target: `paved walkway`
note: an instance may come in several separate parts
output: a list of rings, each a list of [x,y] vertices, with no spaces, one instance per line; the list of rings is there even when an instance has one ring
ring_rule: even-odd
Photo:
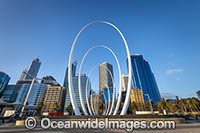
[[[99,133],[97,132],[104,133],[112,133],[117,132],[122,133],[127,131],[123,130],[87,130],[89,129],[85,130],[44,130],[40,128],[36,128],[33,130],[29,130],[24,127],[16,127],[14,123],[11,123],[7,124],[0,124],[0,133],[5,133],[5,132],[9,133],[13,132],[17,133],[30,132],[37,133],[35,132],[50,133],[48,132],[54,133],[52,132],[59,133],[78,133],[76,132],[85,133]],[[200,133],[200,121],[187,121],[186,123],[182,124],[180,124],[176,125],[176,129],[174,130],[136,130],[131,133]]]

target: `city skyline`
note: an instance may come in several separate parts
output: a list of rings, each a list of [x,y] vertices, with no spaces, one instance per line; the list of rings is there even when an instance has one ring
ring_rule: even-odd
[[[29,9],[24,6],[29,7],[25,1],[22,5],[18,3],[11,5],[4,1],[0,5],[5,7],[0,8],[1,12],[6,12],[6,16],[0,14],[3,20],[0,24],[1,32],[0,43],[2,51],[0,55],[2,57],[0,65],[1,71],[5,72],[11,77],[10,84],[15,84],[25,66],[27,66],[31,60],[40,55],[42,65],[37,77],[42,77],[46,75],[53,75],[60,84],[63,84],[63,81],[69,53],[73,39],[82,26],[93,20],[107,20],[117,25],[124,33],[129,45],[131,54],[141,53],[149,62],[155,75],[161,93],[166,92],[172,93],[181,97],[185,97],[196,96],[196,91],[200,88],[198,80],[199,70],[199,60],[198,45],[200,41],[198,38],[199,32],[199,18],[197,12],[199,11],[198,2],[194,2],[188,3],[183,1],[181,5],[177,2],[170,1],[161,3],[156,1],[152,4],[147,2],[143,5],[138,1],[125,3],[127,7],[119,7],[120,3],[116,3],[121,10],[125,9],[121,14],[117,15],[117,8],[113,7],[113,11],[106,15],[101,12],[101,4],[91,2],[88,6],[94,8],[88,9],[80,7],[82,12],[73,10],[73,7],[68,7],[67,5],[75,2],[63,2],[59,3],[53,2],[49,2],[45,8],[41,7],[47,3],[41,2],[39,7],[36,6],[38,2],[32,2],[31,7],[37,7],[42,12],[38,17],[35,9]],[[119,55],[123,70],[127,69],[124,57],[126,56],[125,51],[121,52],[120,46],[121,40],[117,39],[113,39],[116,35],[114,30],[106,26],[99,24],[96,28],[92,27],[86,31],[79,40],[80,49],[76,49],[76,54],[74,59],[80,60],[81,56],[78,52],[84,48],[84,44],[94,45],[94,43],[107,44],[116,51]],[[91,64],[95,62],[95,58],[100,58],[108,57],[107,60],[100,60],[101,62],[110,60],[114,67],[114,73],[116,73],[116,64],[112,61],[112,57],[104,51],[98,50],[92,53],[85,64],[86,69],[83,71],[86,75],[90,68],[86,64]],[[144,15],[148,21],[144,21],[145,19],[137,16],[137,14]],[[139,8],[134,7],[130,8],[129,4],[136,4]],[[16,25],[4,22],[14,21]],[[109,3],[105,8],[106,11],[111,3]],[[8,10],[10,6],[13,7],[11,12]],[[148,9],[142,11],[144,5]],[[30,18],[26,21],[23,21],[25,17]],[[88,16],[82,15],[88,11]],[[172,9],[168,12],[165,12],[168,8]],[[187,10],[188,14],[181,14]],[[115,79],[118,80],[118,75],[115,75]],[[26,15],[27,10],[31,15]],[[128,74],[125,70],[122,74]],[[95,76],[91,77],[96,80]],[[30,25],[34,28],[29,28]],[[53,12],[49,10],[54,9]],[[21,10],[23,12],[20,16]],[[182,19],[186,20],[184,23]],[[105,55],[100,54],[104,52]],[[20,10],[17,9],[24,7]],[[155,13],[159,11],[161,13]],[[48,26],[46,22],[49,22]]]

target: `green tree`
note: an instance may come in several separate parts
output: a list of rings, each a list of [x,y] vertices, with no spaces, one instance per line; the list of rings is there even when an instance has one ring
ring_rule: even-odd
[[[200,109],[199,110],[200,105],[200,101],[196,98],[193,97],[190,99],[192,104],[196,110],[198,113]]]
[[[169,102],[166,102],[166,106],[168,111],[169,112],[173,113],[174,112],[177,110],[175,106],[175,104],[174,106],[171,102],[167,101]]]
[[[146,111],[150,111],[151,109],[149,101],[148,101],[146,102],[145,103],[145,109]]]
[[[137,111],[138,111],[138,107],[137,103],[133,101],[131,104],[131,106],[132,110]]]
[[[72,114],[73,110],[72,104],[70,103],[66,109],[69,113],[70,114]]]
[[[185,103],[183,99],[179,100],[178,100],[177,104],[178,102],[178,108],[180,108],[181,112],[187,112],[185,105]]]

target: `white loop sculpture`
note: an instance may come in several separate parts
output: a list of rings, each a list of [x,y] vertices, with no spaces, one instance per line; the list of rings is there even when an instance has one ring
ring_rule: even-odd
[[[107,115],[109,114],[110,106],[110,99],[111,99],[110,95],[110,91],[109,87],[107,87],[108,91],[108,108],[106,112],[106,116]],[[114,94],[114,93],[113,92],[113,94]],[[113,103],[113,102],[112,101],[112,103]]]
[[[93,91],[91,89],[91,94],[90,102],[91,104],[92,112],[95,116],[95,113],[93,103]]]
[[[72,105],[75,115],[81,115],[79,108],[78,108],[74,93],[73,85],[72,80],[72,59],[75,45],[76,45],[77,40],[79,37],[82,31],[89,26],[93,24],[99,23],[103,23],[109,25],[115,29],[120,35],[124,43],[126,49],[128,61],[128,84],[126,96],[125,100],[124,105],[120,114],[121,115],[125,115],[129,106],[130,98],[131,89],[132,73],[132,69],[131,62],[130,53],[127,42],[126,41],[123,35],[117,27],[111,23],[104,21],[94,21],[96,22],[92,22],[84,26],[79,32],[75,38],[72,45],[70,52],[68,63],[68,85],[70,96],[71,101]],[[117,106],[114,112],[114,115],[117,114],[119,106],[117,103]]]
[[[105,114],[107,110],[107,105],[108,107],[107,103],[108,104],[107,100],[104,105],[105,107],[104,111],[102,115],[106,115]],[[104,98],[105,100],[105,96],[104,94]]]
[[[82,69],[82,66],[84,62],[86,57],[89,53],[91,51],[96,48],[101,47],[107,49],[114,57],[118,66],[119,76],[119,95],[120,95],[118,99],[118,103],[120,104],[121,100],[122,87],[121,80],[121,68],[117,57],[115,53],[108,47],[104,45],[96,45],[94,46],[87,50],[87,51],[84,55],[81,61],[81,63],[79,69],[78,85],[79,89],[79,96],[82,109],[84,113],[84,115],[88,115],[87,111],[85,107],[85,103],[84,105],[82,98],[82,93],[81,89],[82,91],[81,82],[81,77],[80,77]],[[115,95],[113,95],[111,109],[109,113],[110,116],[112,112],[114,107],[114,96]],[[115,89],[117,88],[113,88],[113,94],[116,94],[115,93]],[[90,113],[90,108],[88,108],[89,110]],[[86,99],[88,98],[86,95]],[[86,88],[87,90],[87,85]]]
[[[88,77],[86,83],[86,101],[88,109],[90,115],[93,115],[93,112],[92,114],[93,111],[92,112],[89,104],[89,102],[88,98],[89,100],[88,95],[88,86],[89,78],[90,74],[89,76],[90,72],[88,75]]]

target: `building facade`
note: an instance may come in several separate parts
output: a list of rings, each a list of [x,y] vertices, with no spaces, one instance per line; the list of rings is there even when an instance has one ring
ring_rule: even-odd
[[[126,91],[122,91],[121,102],[124,103],[125,101],[127,91],[126,93]]]
[[[46,89],[47,91],[47,86],[46,84],[34,83],[31,90],[29,97],[27,102],[29,102],[26,104],[37,107],[41,102],[42,104],[45,95]],[[29,88],[30,88],[30,84],[23,84],[19,92],[16,102],[19,103],[23,104],[27,95]]]
[[[132,81],[132,88],[141,88],[143,92],[144,100],[147,101],[148,101],[148,97],[144,95],[147,94],[149,94],[151,99],[153,103],[156,103],[161,101],[161,98],[159,90],[153,73],[152,72],[150,66],[148,62],[144,60],[142,55],[131,55],[132,67],[133,74]]]
[[[78,83],[78,76],[74,76],[76,77],[72,77],[73,83],[74,92],[76,101],[79,108],[82,109],[81,106],[79,94]],[[82,91],[81,89],[82,94],[82,98],[84,106],[86,103],[86,83],[88,78],[86,77],[88,76],[82,75],[81,78],[81,85]],[[70,97],[70,96],[69,92],[67,92],[65,104],[65,109],[69,106],[71,102]],[[89,86],[90,86],[88,82],[88,89],[89,91]]]
[[[113,71],[113,66],[110,64],[106,62],[105,62],[101,64],[100,63],[99,70],[99,94],[102,95],[103,95],[104,91],[104,89],[109,88],[113,88],[113,84],[112,77],[114,78]]]
[[[66,88],[59,86],[48,86],[48,88],[45,95],[43,103],[42,112],[63,112],[64,110],[64,104],[66,93]]]
[[[76,61],[72,63],[72,80],[74,91],[76,101],[79,108],[82,109],[81,106],[79,95],[78,82],[78,75],[75,74],[76,72],[77,61]],[[90,83],[87,76],[83,74],[81,76],[81,81],[82,93],[82,97],[84,105],[86,104],[86,83],[88,79],[88,92],[90,89]],[[69,91],[68,84],[68,69],[67,67],[65,75],[64,84],[63,86],[68,89],[67,90],[65,101],[64,111],[66,112],[67,111],[66,109],[70,104],[71,103]]]
[[[1,97],[4,101],[11,102],[15,102],[18,95],[19,91],[21,87],[21,85],[7,85],[7,86],[4,90],[1,95]]]
[[[109,102],[109,98],[108,89],[104,89],[104,104]],[[110,102],[112,102],[113,96],[113,88],[109,88],[110,94]]]
[[[1,94],[5,89],[8,84],[8,83],[10,79],[10,78],[6,73],[2,72],[0,72],[0,96]]]
[[[91,103],[92,102],[95,114],[99,114],[100,109],[99,105],[100,107],[100,95],[98,94],[92,94],[91,97],[92,97],[92,101],[89,102]],[[90,99],[91,99],[91,98],[90,97]],[[91,106],[92,106],[92,105],[91,104]]]
[[[145,109],[145,103],[143,94],[142,89],[136,88],[132,88],[131,91],[131,103],[135,102],[137,105],[139,111],[144,111]]]
[[[127,90],[128,82],[128,75],[122,75],[121,79],[122,77],[121,81],[122,79],[122,86],[125,92]]]

